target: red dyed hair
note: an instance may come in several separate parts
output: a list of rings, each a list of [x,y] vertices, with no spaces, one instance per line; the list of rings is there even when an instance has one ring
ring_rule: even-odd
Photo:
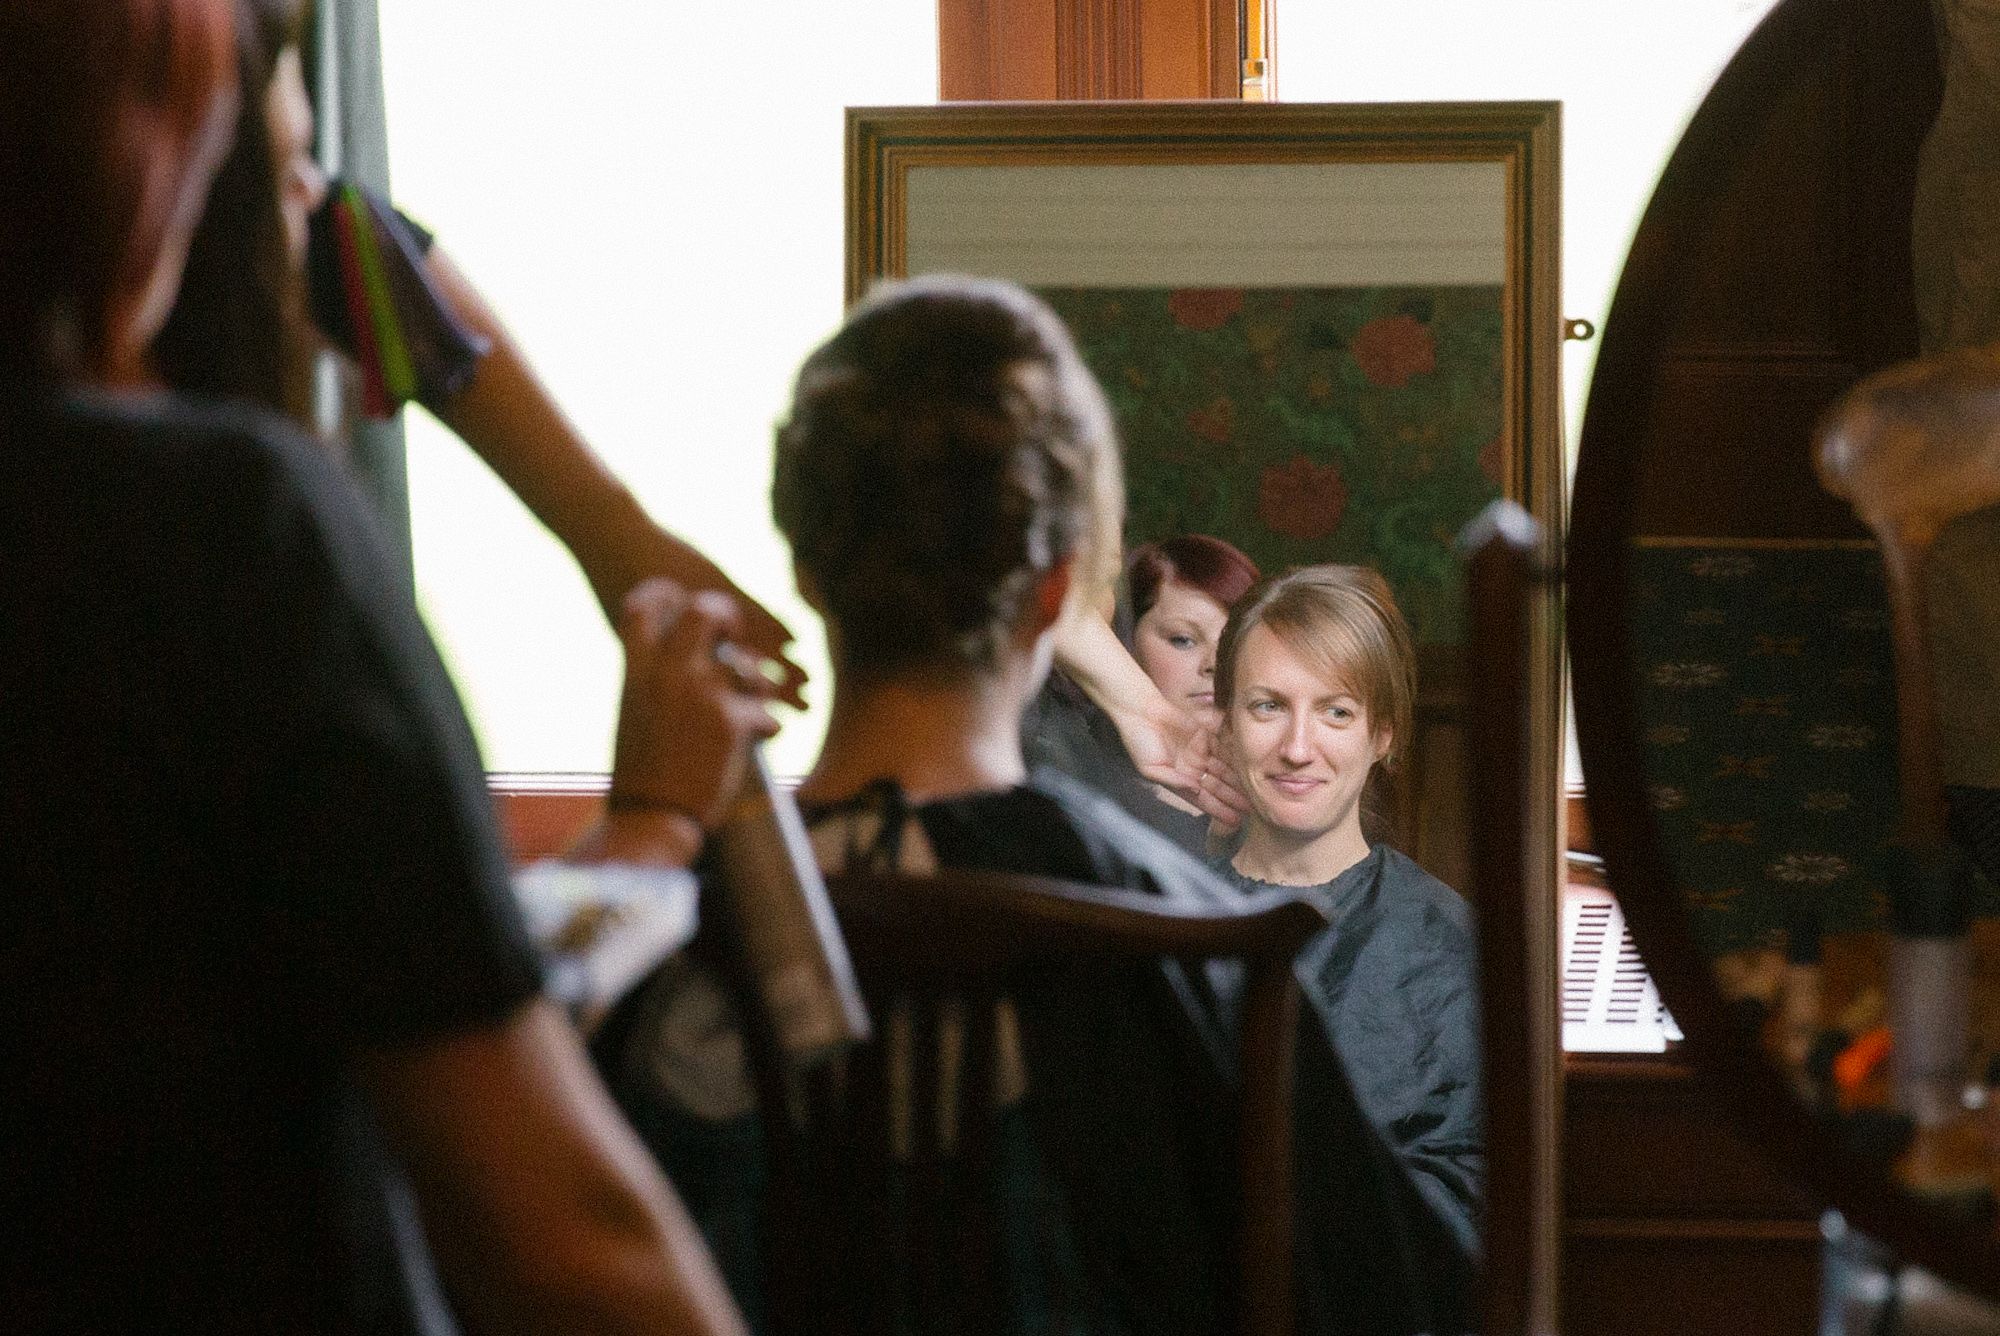
[[[134,294],[152,273],[218,97],[233,93],[237,74],[232,0],[8,0],[0,6],[0,387],[27,389],[95,369],[107,351],[109,324],[118,302]]]
[[[1133,619],[1142,618],[1158,599],[1161,588],[1171,580],[1208,595],[1227,610],[1260,580],[1260,571],[1247,555],[1226,541],[1206,535],[1185,534],[1137,547],[1128,558],[1127,575]]]

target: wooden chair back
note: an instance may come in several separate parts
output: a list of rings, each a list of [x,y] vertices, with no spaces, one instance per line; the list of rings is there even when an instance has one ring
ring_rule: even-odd
[[[1299,998],[1291,964],[1304,943],[1327,923],[1323,905],[1308,893],[1266,893],[1212,911],[1169,902],[1155,895],[1022,875],[947,870],[921,875],[851,871],[829,877],[829,888],[879,1033],[839,1065],[791,1082],[768,1035],[751,1032],[751,1047],[771,1153],[766,1272],[770,1330],[777,1336],[900,1331],[976,1336],[1005,1329],[994,1134],[994,1093],[1004,1077],[1008,988],[1022,967],[1055,957],[1241,959],[1245,968],[1235,1155],[1239,1197],[1234,1264],[1235,1331],[1268,1336],[1292,1331],[1292,1067]]]
[[[1557,854],[1536,839],[1533,794],[1555,781],[1539,771],[1531,744],[1536,620],[1555,616],[1544,534],[1524,510],[1498,501],[1471,524],[1458,540],[1468,568],[1468,662],[1481,665],[1469,688],[1469,802],[1485,818],[1474,831],[1471,894],[1478,911],[1487,1169],[1481,1330],[1489,1336],[1550,1336],[1558,1327],[1561,1232],[1560,1152],[1562,1057],[1560,1046],[1558,903],[1546,892]]]

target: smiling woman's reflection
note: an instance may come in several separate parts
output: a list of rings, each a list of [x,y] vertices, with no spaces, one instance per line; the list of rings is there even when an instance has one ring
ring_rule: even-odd
[[[1381,575],[1361,566],[1299,568],[1256,589],[1235,608],[1222,635],[1214,682],[1222,713],[1219,749],[1250,803],[1239,848],[1216,868],[1242,888],[1315,887],[1330,898],[1334,924],[1302,952],[1297,973],[1370,1122],[1380,1130],[1430,1206],[1468,1252],[1477,1248],[1477,1219],[1484,1178],[1476,965],[1469,910],[1458,894],[1378,838],[1370,793],[1413,735],[1414,655],[1410,633]]]

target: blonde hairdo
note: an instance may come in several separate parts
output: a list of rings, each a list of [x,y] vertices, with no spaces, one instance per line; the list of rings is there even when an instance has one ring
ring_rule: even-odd
[[[1372,732],[1388,734],[1390,745],[1379,764],[1392,771],[1411,736],[1415,688],[1414,640],[1386,582],[1373,568],[1351,565],[1320,565],[1294,569],[1254,587],[1233,609],[1219,641],[1215,674],[1216,702],[1227,720],[1236,698],[1236,663],[1244,636],[1260,624],[1324,676],[1350,690],[1366,710]]]

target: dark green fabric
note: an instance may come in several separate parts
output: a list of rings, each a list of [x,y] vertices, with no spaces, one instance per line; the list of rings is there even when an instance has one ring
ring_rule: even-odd
[[[1655,821],[1698,941],[1712,955],[1751,947],[1783,945],[1788,929],[1807,912],[1827,934],[1884,928],[1886,853],[1895,828],[1897,752],[1893,657],[1879,555],[1872,547],[1845,544],[1772,548],[1717,544],[1640,545],[1633,551],[1632,634],[1646,776]],[[2000,915],[2000,894],[1983,882],[1975,914]]]

